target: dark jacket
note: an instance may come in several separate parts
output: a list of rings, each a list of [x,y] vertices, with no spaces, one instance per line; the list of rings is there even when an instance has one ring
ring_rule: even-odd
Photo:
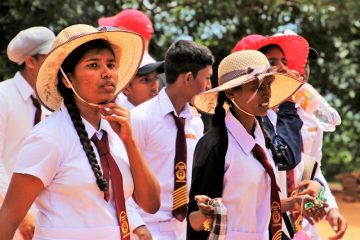
[[[288,170],[295,168],[301,160],[302,146],[302,141],[301,130],[303,123],[299,116],[295,107],[295,103],[287,101],[279,105],[279,111],[277,112],[277,116],[276,133],[283,139],[284,139],[286,144],[291,151],[293,160],[294,158],[294,163]],[[263,118],[263,125],[266,130],[270,135],[272,140],[275,135],[275,130],[271,122],[267,116]]]
[[[197,202],[194,199],[195,195],[206,195],[212,198],[217,198],[222,197],[225,161],[225,157],[228,146],[228,141],[227,130],[225,126],[213,127],[201,138],[197,144],[194,155],[194,160],[192,174],[192,180],[189,198],[188,210],[187,217],[192,212],[198,210]],[[203,231],[200,232],[193,230],[187,220],[187,239],[192,240],[196,240],[207,239],[209,232]]]

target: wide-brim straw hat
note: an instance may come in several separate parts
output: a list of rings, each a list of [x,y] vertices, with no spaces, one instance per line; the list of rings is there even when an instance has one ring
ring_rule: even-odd
[[[309,45],[306,39],[298,35],[289,35],[267,36],[267,37],[260,35],[256,34],[252,34],[245,37],[240,40],[235,46],[232,50],[232,52],[243,50],[258,50],[268,45],[274,44],[280,47],[283,52],[285,57],[287,61],[287,66],[289,69],[296,70],[300,75],[303,74],[304,68],[308,58],[309,50]]]
[[[219,92],[234,88],[257,79],[261,80],[268,76],[273,76],[273,81],[271,85],[271,96],[269,102],[269,107],[271,108],[280,104],[288,98],[302,86],[303,82],[297,79],[287,75],[273,72],[269,72],[270,66],[269,62],[265,55],[258,51],[252,50],[242,50],[244,51],[235,52],[224,58],[219,65],[218,72],[218,87],[199,94],[194,97],[192,103],[201,112],[209,114],[214,114],[217,103],[218,94]]]
[[[108,30],[105,28],[98,30],[91,26],[83,24],[78,24],[66,28],[59,33],[55,39],[50,52],[42,64],[37,75],[36,86],[36,93],[38,98],[45,107],[52,111],[59,109],[61,106],[63,99],[57,89],[58,78],[57,77],[61,65],[67,56],[74,50],[81,45],[90,41],[100,39],[108,41],[111,45],[115,55],[116,67],[118,71],[118,81],[114,95],[118,94],[123,89],[136,73],[142,58],[144,50],[144,40],[140,35],[132,32],[117,30]]]

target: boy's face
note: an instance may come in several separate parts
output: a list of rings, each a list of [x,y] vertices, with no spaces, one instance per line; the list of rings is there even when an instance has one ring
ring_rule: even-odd
[[[136,106],[158,95],[158,90],[159,86],[158,75],[157,71],[154,71],[146,75],[140,76],[136,75],[124,90],[124,94],[127,96],[129,101],[135,106]]]
[[[198,71],[198,72],[195,78],[194,77],[190,83],[191,84],[190,86],[193,91],[192,97],[207,90],[211,89],[211,77],[213,73],[212,67],[213,66],[209,65],[204,68]]]

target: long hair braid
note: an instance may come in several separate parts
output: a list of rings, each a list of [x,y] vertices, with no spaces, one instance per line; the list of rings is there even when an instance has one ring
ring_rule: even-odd
[[[221,90],[218,94],[217,104],[215,109],[215,113],[212,118],[212,124],[214,127],[219,126],[225,126],[225,117],[226,113],[224,108],[223,105],[227,98],[224,92],[222,91]]]
[[[94,150],[91,144],[86,131],[85,126],[81,119],[79,110],[76,105],[72,91],[68,89],[63,85],[62,81],[59,81],[58,88],[60,92],[64,99],[64,103],[67,108],[72,121],[78,135],[83,148],[85,152],[96,179],[96,183],[101,191],[105,191],[108,189],[108,185],[107,181],[103,177],[103,175],[95,155]]]

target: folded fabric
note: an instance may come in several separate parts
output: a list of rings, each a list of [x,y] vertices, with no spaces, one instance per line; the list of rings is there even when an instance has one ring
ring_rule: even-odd
[[[214,198],[216,199],[212,199],[211,203],[209,204],[215,207],[215,214],[213,223],[211,231],[209,235],[209,240],[224,240],[226,239],[227,221],[227,208],[223,205],[222,200],[221,198]]]

